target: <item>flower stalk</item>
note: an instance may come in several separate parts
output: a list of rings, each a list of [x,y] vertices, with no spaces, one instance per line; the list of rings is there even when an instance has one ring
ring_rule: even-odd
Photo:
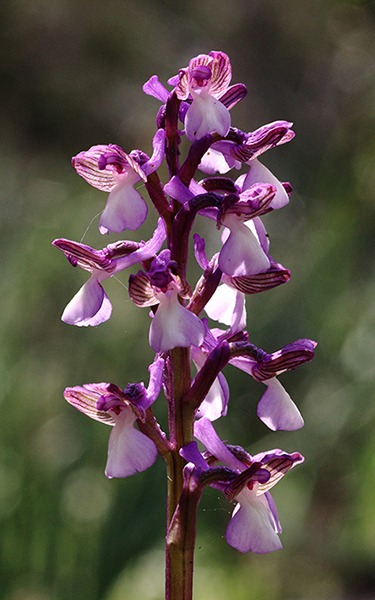
[[[112,306],[105,290],[105,280],[139,264],[139,272],[129,276],[129,296],[136,306],[150,309],[149,343],[156,355],[149,368],[149,384],[123,382],[124,388],[112,383],[95,383],[66,388],[64,398],[82,413],[111,427],[105,473],[108,478],[129,476],[150,468],[159,456],[166,462],[167,480],[166,558],[166,600],[192,600],[194,552],[199,501],[206,485],[214,487],[235,505],[225,536],[228,543],[241,552],[267,553],[281,548],[279,518],[270,490],[287,471],[304,460],[298,452],[290,454],[278,449],[251,456],[245,449],[223,443],[211,423],[227,414],[229,399],[232,411],[236,411],[236,399],[231,397],[223,369],[239,368],[267,387],[257,407],[258,416],[269,430],[294,430],[303,426],[303,417],[277,377],[311,360],[317,343],[303,338],[269,354],[252,343],[246,330],[246,298],[288,282],[291,273],[269,255],[270,243],[261,216],[277,211],[288,203],[292,188],[288,182],[281,182],[257,159],[266,151],[293,139],[292,123],[278,120],[247,134],[231,126],[231,109],[247,95],[244,84],[230,85],[232,70],[228,55],[216,51],[196,56],[167,83],[173,87],[169,92],[154,74],[142,89],[162,103],[156,118],[157,130],[152,141],[152,157],[139,149],[127,153],[116,144],[96,145],[73,158],[74,169],[90,184],[109,195],[98,227],[101,234],[138,229],[153,210],[158,223],[149,241],[120,240],[100,250],[62,238],[52,243],[66,255],[70,264],[88,271],[89,279],[68,304],[61,319],[75,326],[96,326],[110,319]],[[194,257],[202,273],[194,287],[189,281],[193,227],[200,225],[197,216],[217,223],[219,252],[207,258],[204,237],[194,234]],[[153,414],[152,403],[160,402],[163,388],[168,410],[168,432],[164,432]],[[191,145],[180,164],[180,142],[184,135]],[[164,184],[157,171],[165,160],[170,178]],[[246,170],[236,180],[227,175],[232,169]],[[142,196],[136,186],[142,181],[149,201]],[[206,450],[200,451],[197,440]]]

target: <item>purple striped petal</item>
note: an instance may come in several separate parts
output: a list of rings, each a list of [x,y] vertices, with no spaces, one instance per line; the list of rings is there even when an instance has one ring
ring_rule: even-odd
[[[115,422],[112,416],[107,411],[98,410],[97,405],[98,399],[105,393],[107,393],[107,383],[99,383],[97,384],[86,384],[83,386],[78,386],[66,388],[64,392],[64,398],[74,407],[91,418],[110,425],[114,426]]]
[[[245,97],[247,93],[247,89],[244,84],[240,83],[229,87],[220,98],[220,100],[229,111],[232,108]]]

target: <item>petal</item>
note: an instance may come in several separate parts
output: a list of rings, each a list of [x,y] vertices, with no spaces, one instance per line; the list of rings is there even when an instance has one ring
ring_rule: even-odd
[[[210,85],[212,92],[215,96],[219,96],[225,92],[229,85],[231,78],[231,67],[229,57],[222,52],[210,52],[210,54],[201,54],[191,59],[188,68],[180,69],[179,79],[172,78],[167,82],[172,85],[176,85],[176,93],[178,98],[184,100],[188,97],[191,87],[193,72],[202,66],[209,67],[211,72]]]
[[[193,234],[194,244],[194,252],[196,260],[200,267],[204,270],[209,266],[209,262],[206,256],[205,249],[205,242],[204,238],[202,238],[197,234]]]
[[[245,297],[243,293],[225,284],[221,284],[217,289],[205,307],[205,311],[210,318],[226,325],[230,326],[233,332],[240,331],[246,326],[246,318]]]
[[[240,101],[245,97],[247,93],[247,89],[245,85],[240,83],[241,84],[236,84],[228,88],[223,95],[220,95],[220,100],[229,110],[232,108]],[[212,86],[211,88],[211,94],[212,92]]]
[[[209,391],[196,413],[196,418],[199,419],[206,416],[211,422],[222,416],[225,416],[227,412],[227,408],[229,397],[229,386],[223,374],[219,373],[218,377],[215,380]]]
[[[126,477],[145,470],[155,462],[157,455],[157,449],[154,442],[134,427],[135,416],[131,409],[124,408],[118,415],[114,416],[115,422],[115,426],[111,432],[109,440],[107,464],[105,473],[108,478],[117,477]]]
[[[217,150],[212,146],[203,156],[201,161],[199,165],[199,169],[205,173],[212,175],[217,172],[221,174],[227,173],[237,162],[233,158],[231,161],[230,157],[226,156],[221,152]]]
[[[242,471],[245,469],[245,465],[234,456],[218,436],[211,422],[208,418],[204,417],[195,422],[194,429],[194,435],[218,461],[222,462],[229,467],[238,471]]]
[[[234,277],[238,276],[253,275],[267,270],[270,266],[270,261],[252,231],[234,214],[230,214],[225,216],[224,223],[230,230],[230,234],[222,248],[219,257],[219,266],[224,273]]]
[[[278,209],[289,203],[289,197],[285,189],[279,180],[263,165],[255,158],[250,161],[250,168],[248,173],[245,178],[243,185],[243,191],[258,183],[267,183],[272,185],[276,188],[277,192],[270,205],[271,208]]]
[[[142,165],[142,169],[146,176],[150,175],[153,172],[158,169],[162,162],[164,158],[165,144],[165,129],[158,129],[153,139],[153,153],[151,157],[147,162]]]
[[[152,320],[149,335],[149,341],[150,345],[155,352],[163,352],[178,347],[200,346],[203,341],[205,334],[205,327],[201,320],[194,314],[185,308],[179,303],[176,290],[172,289],[164,293],[157,294],[160,303],[156,313]]]
[[[192,462],[197,466],[204,470],[208,468],[207,464],[201,453],[199,452],[197,444],[194,440],[187,445],[183,447],[180,451],[180,455],[188,462]]]
[[[304,422],[300,412],[294,402],[278,380],[275,377],[263,382],[267,385],[267,389],[258,404],[257,413],[259,418],[272,430],[281,430],[292,431],[303,427]]]
[[[159,357],[156,357],[153,363],[149,367],[150,378],[149,381],[149,385],[147,389],[147,401],[141,401],[137,404],[140,405],[145,409],[152,405],[154,401],[158,398],[162,387],[164,366],[165,362],[163,358]]]
[[[66,307],[61,318],[63,322],[74,325],[81,326],[95,326],[106,321],[110,318],[112,310],[112,305],[94,273],[90,278],[81,288]]]
[[[245,148],[251,152],[251,157],[255,158],[266,151],[271,148],[285,143],[293,139],[295,135],[291,128],[294,123],[280,120],[267,124],[248,134],[245,144]]]
[[[166,229],[164,220],[159,217],[157,227],[154,232],[152,237],[145,243],[136,250],[127,256],[121,257],[112,261],[114,267],[111,271],[111,275],[119,272],[130,266],[132,266],[137,263],[145,261],[153,257],[160,249],[166,237]]]
[[[209,133],[216,132],[222,136],[226,136],[229,130],[231,123],[230,113],[224,105],[210,94],[205,93],[200,95],[195,95],[193,102],[186,113],[185,122],[185,129],[187,137],[191,142],[196,139],[200,139]]]
[[[268,290],[289,281],[290,277],[290,271],[284,268],[282,265],[275,263],[265,272],[250,276],[242,277],[232,277],[228,278],[231,286],[246,294],[253,294]],[[228,276],[224,275],[222,280],[225,281]]]
[[[173,176],[170,180],[164,187],[165,193],[169,194],[172,198],[176,199],[183,204],[194,198],[194,193],[188,189],[182,182],[178,176]]]
[[[64,398],[73,406],[81,412],[94,419],[113,426],[115,422],[111,415],[105,411],[98,410],[97,405],[98,399],[105,393],[107,393],[107,383],[99,383],[97,384],[86,384],[83,386],[77,386],[70,388],[66,388],[64,392]]]
[[[224,416],[227,412],[227,408],[229,397],[229,386],[223,374],[219,373],[211,387],[208,393],[199,407],[195,415],[198,420],[203,417],[207,417],[211,421],[218,419],[220,416]],[[207,353],[202,350],[201,347],[193,347],[191,350],[191,357],[199,373],[200,370],[206,361]]]
[[[52,244],[63,252],[71,264],[74,266],[78,265],[91,273],[95,269],[100,270],[104,270],[111,267],[111,262],[104,250],[96,250],[84,244],[73,241],[64,238],[60,238],[53,241]]]
[[[232,75],[231,66],[229,58],[223,51],[210,51],[209,56],[213,59],[209,66],[210,66],[212,72],[211,79],[211,84],[210,91],[213,95],[218,96],[222,95],[227,89],[230,83]]]
[[[113,169],[105,169],[101,170],[98,165],[100,157],[104,154],[114,152],[119,155],[120,159],[127,163],[128,161],[128,156],[119,146],[110,144],[108,145],[98,145],[92,146],[89,150],[80,152],[79,154],[72,158],[72,162],[73,166],[79,175],[83,177],[89,184],[98,189],[104,191],[111,191],[116,185],[116,181]]]
[[[295,369],[296,367],[309,361],[314,357],[314,349],[317,344],[313,340],[307,339],[300,339],[287,345],[280,350],[264,356],[253,369],[253,377],[258,381],[264,381],[272,378],[286,371]]]
[[[273,512],[270,509],[267,499],[262,496],[258,496],[252,491],[247,489],[243,489],[236,498],[239,502],[234,511],[230,522],[226,531],[226,539],[229,544],[241,552],[267,553],[276,550],[281,549],[282,545],[277,534],[277,528]]]
[[[143,91],[148,95],[150,95],[161,101],[162,103],[166,103],[169,97],[169,93],[165,87],[159,82],[158,76],[154,75],[143,85]]]
[[[108,231],[119,233],[127,229],[134,230],[139,228],[145,220],[147,215],[147,207],[146,203],[140,194],[133,187],[133,181],[125,179],[125,181],[118,184],[111,192],[108,197],[106,206],[100,218],[99,229],[102,234],[108,233]]]
[[[253,457],[253,461],[262,463],[262,468],[268,471],[270,475],[268,481],[260,484],[257,491],[257,495],[266,494],[290,469],[304,461],[304,457],[299,452],[295,452],[291,454],[278,449],[273,450],[257,454]],[[270,497],[267,495],[268,501]],[[276,512],[276,518],[277,516],[277,510]]]

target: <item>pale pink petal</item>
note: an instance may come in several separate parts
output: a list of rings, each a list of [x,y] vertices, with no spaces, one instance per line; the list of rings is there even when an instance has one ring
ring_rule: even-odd
[[[199,419],[206,416],[211,422],[217,419],[221,416],[225,416],[227,412],[227,408],[229,397],[229,386],[223,374],[219,373],[206,396],[198,409],[196,413],[196,418]],[[207,355],[200,347],[192,347],[191,351],[191,355],[198,372],[202,368],[205,362]]]
[[[147,204],[139,193],[133,188],[134,178],[127,177],[115,186],[109,195],[107,201],[106,206],[100,218],[99,229],[103,235],[109,231],[120,233],[126,229],[134,230],[139,228],[143,223],[147,216]]]
[[[199,419],[206,416],[211,422],[222,416],[225,416],[227,412],[227,408],[229,397],[229,386],[223,374],[220,372],[218,376],[215,380],[208,393],[196,413],[196,418]]]
[[[262,383],[267,384],[267,389],[258,404],[257,413],[260,419],[272,430],[281,430],[292,431],[303,427],[304,422],[300,412],[291,398],[279,381],[274,377]]]
[[[258,240],[252,232],[241,219],[234,214],[227,214],[224,220],[224,224],[230,229],[230,233],[221,250],[219,257],[219,266],[224,273],[231,276],[238,276],[253,275],[267,270],[270,266],[270,260],[260,245]]]
[[[145,470],[153,464],[157,457],[157,449],[153,441],[138,430],[134,428],[135,415],[130,408],[123,408],[118,415],[113,415],[115,423],[110,435],[108,449],[108,456],[105,474],[108,478],[117,477],[126,477]]]
[[[285,189],[279,180],[262,164],[256,159],[249,160],[250,168],[244,180],[242,191],[243,191],[258,183],[267,183],[272,185],[276,188],[277,192],[270,205],[271,208],[278,209],[288,204],[289,202],[289,197]]]
[[[225,284],[223,284],[218,287],[213,295],[206,305],[205,310],[208,316],[212,319],[231,327],[233,331],[241,331],[246,325],[246,317],[245,296],[244,294]]]
[[[150,345],[155,352],[163,352],[178,347],[200,346],[203,341],[205,334],[205,327],[201,320],[194,314],[182,306],[179,302],[177,296],[177,290],[171,289],[165,293],[161,293],[157,295],[160,302],[156,313],[152,320],[149,335],[149,341]]]
[[[221,152],[217,150],[212,146],[203,156],[201,161],[199,165],[199,169],[205,173],[212,175],[216,173],[224,174],[228,172],[235,164],[230,164],[238,161],[231,160]]]
[[[78,326],[94,326],[106,321],[110,318],[112,307],[109,300],[97,278],[96,274],[93,274],[72,299],[66,307],[61,318],[66,323]]]
[[[231,118],[228,109],[217,99],[213,96],[207,93],[203,93],[200,95],[194,94],[194,99],[186,114],[185,121],[185,129],[188,140],[193,141],[196,139],[200,139],[209,133],[216,132],[220,135],[224,136],[228,133],[231,123]]]
[[[254,491],[245,488],[235,497],[239,503],[234,510],[233,514],[226,531],[226,539],[229,544],[241,552],[267,553],[279,549],[281,549],[282,545],[277,534],[277,528],[274,517],[267,500],[264,496],[257,496]]]

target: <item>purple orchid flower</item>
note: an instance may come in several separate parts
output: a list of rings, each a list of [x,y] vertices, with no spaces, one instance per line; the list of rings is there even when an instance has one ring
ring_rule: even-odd
[[[314,355],[315,342],[309,339],[301,339],[287,345],[279,351],[270,354],[260,351],[257,360],[249,356],[237,356],[230,359],[230,363],[251,375],[256,381],[260,381],[266,385],[267,389],[258,403],[257,412],[259,418],[272,430],[283,430],[292,431],[303,427],[304,423],[301,413],[291,398],[277,378],[277,376],[288,370],[294,369],[299,365],[312,359]]]
[[[90,273],[90,278],[73,298],[66,307],[61,318],[65,323],[81,326],[95,326],[108,320],[111,316],[112,306],[101,284],[104,280],[137,263],[152,258],[160,248],[166,236],[164,221],[160,219],[152,237],[148,242],[134,243],[127,243],[131,250],[126,256],[113,257],[115,245],[110,245],[102,251],[95,250],[83,244],[63,239],[57,239],[52,244],[63,251],[69,260],[74,266],[79,265]],[[120,248],[127,244],[120,242]]]
[[[91,418],[113,426],[109,441],[107,463],[105,473],[108,478],[117,477],[126,477],[145,470],[155,462],[157,455],[157,449],[155,444],[150,438],[134,427],[135,420],[145,421],[145,412],[157,398],[161,390],[164,360],[158,356],[149,368],[150,376],[149,385],[147,390],[143,383],[137,384],[129,384],[124,391],[113,384],[100,383],[66,388],[64,395],[65,399],[76,408]]]
[[[223,102],[223,97],[228,94],[231,77],[231,66],[228,56],[222,52],[211,51],[208,55],[201,54],[191,60],[188,67],[180,70],[179,79],[173,78],[168,82],[177,83],[176,88],[177,97],[182,100],[192,97],[193,101],[185,114],[185,132],[190,141],[200,139],[209,133],[216,132],[222,136],[227,136],[231,123],[230,112]]]
[[[229,110],[239,102],[248,93],[244,84],[229,85],[231,78],[231,66],[228,56],[222,52],[211,51],[209,55],[201,54],[191,60],[187,68],[180,69],[179,74],[169,79],[168,83],[173,86],[177,97],[182,101],[178,115],[185,126],[185,133],[190,141],[200,139],[210,132],[216,132],[225,137],[229,130],[231,121]],[[169,92],[161,83],[155,74],[144,84],[143,89],[145,93],[154,97],[165,104],[170,96]]]
[[[184,291],[179,277],[173,274],[172,269],[175,265],[170,259],[171,255],[170,249],[165,249],[152,262],[149,270],[145,273],[141,271],[136,275],[130,277],[129,286],[129,293],[132,300],[139,306],[158,306],[155,314],[151,313],[152,319],[149,334],[149,344],[155,352],[165,352],[176,347],[183,347],[198,346],[202,343],[205,333],[205,328],[201,320],[193,313],[180,303],[179,297]]]
[[[263,224],[258,215],[271,209],[276,192],[276,188],[269,184],[257,184],[239,193],[238,199],[233,195],[233,202],[228,204],[223,214],[222,221],[226,228],[222,237],[224,243],[219,255],[218,262],[220,269],[227,275],[233,277],[251,276],[268,270],[272,264],[268,255],[269,241]]]
[[[289,122],[280,120],[268,124],[250,133],[245,133],[238,130],[233,130],[237,140],[226,139],[213,143],[208,151],[204,155],[199,166],[199,170],[211,175],[218,172],[224,174],[233,168],[240,169],[243,163],[251,164],[251,162],[270,148],[284,144],[294,138],[294,133],[291,128],[294,124]],[[260,178],[257,182],[264,181]]]
[[[241,552],[267,553],[282,548],[279,536],[281,529],[275,503],[269,491],[285,473],[296,465],[302,463],[305,459],[297,452],[290,454],[278,449],[256,455],[252,457],[242,449],[228,447],[221,441],[209,419],[203,418],[195,422],[194,433],[195,437],[205,446],[210,455],[206,460],[198,450],[196,442],[192,442],[181,450],[181,455],[189,462],[193,463],[203,472],[212,467],[213,462],[221,462],[232,470],[235,475],[230,484],[217,482],[210,485],[222,491],[230,501],[236,500],[237,504],[232,514],[225,536],[228,543]]]
[[[80,152],[77,156],[73,157],[72,162],[75,169],[88,183],[100,190],[110,192],[105,208],[100,218],[99,229],[102,235],[111,231],[119,233],[127,229],[134,230],[140,228],[147,216],[147,204],[139,192],[133,186],[141,180],[147,181],[147,176],[159,167],[163,159],[165,132],[161,128],[153,138],[153,156],[141,166],[132,156],[125,153],[119,146],[111,144],[107,145],[97,145],[92,147],[87,151]]]
[[[287,345],[279,351],[269,354],[254,347],[250,357],[244,349],[241,356],[241,341],[238,346],[238,352],[230,359],[229,363],[251,375],[257,381],[264,383],[268,387],[257,405],[257,416],[272,430],[281,430],[292,431],[303,427],[304,423],[301,413],[283,386],[278,380],[277,376],[288,370],[293,369],[313,358],[316,342],[308,339],[301,339]],[[201,319],[205,326],[205,337],[200,349],[206,357],[223,339],[231,340],[238,330],[234,332],[230,330],[224,331],[217,328],[210,330],[206,319]],[[199,415],[209,417],[209,412],[205,413],[207,406],[202,403]],[[216,403],[216,414],[220,415]],[[225,409],[228,402],[226,397]]]

